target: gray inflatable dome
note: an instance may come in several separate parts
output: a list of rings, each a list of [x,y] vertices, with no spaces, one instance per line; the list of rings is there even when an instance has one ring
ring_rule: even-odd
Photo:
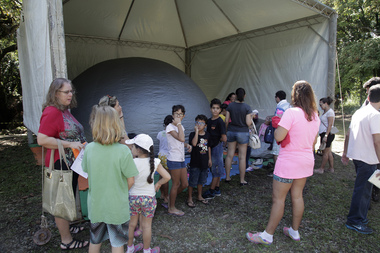
[[[83,124],[88,141],[92,140],[91,130],[89,124],[89,118],[92,106],[98,103],[99,99],[105,95],[116,96],[123,109],[125,125],[127,133],[134,133],[138,134],[143,133],[150,135],[153,139],[155,144],[155,152],[158,153],[158,141],[156,138],[158,132],[164,129],[163,125],[163,121],[166,115],[172,114],[172,105],[181,104],[185,107],[186,114],[182,124],[185,128],[186,142],[188,136],[194,129],[194,125],[195,117],[199,114],[204,114],[208,117],[211,116],[208,100],[200,88],[183,72],[169,64],[161,61],[144,58],[124,58],[105,61],[95,65],[85,71],[72,81],[77,93],[78,107],[72,110],[73,114],[80,123]]]

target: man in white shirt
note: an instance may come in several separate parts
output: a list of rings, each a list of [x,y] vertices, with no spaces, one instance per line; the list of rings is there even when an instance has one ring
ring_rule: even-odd
[[[369,104],[356,111],[352,117],[351,123],[345,140],[344,151],[342,157],[343,164],[347,165],[350,157],[353,160],[357,174],[349,213],[347,217],[346,227],[363,234],[370,234],[374,231],[366,225],[368,223],[367,214],[371,199],[372,184],[368,182],[369,177],[374,173],[380,160],[380,111],[380,84],[372,86],[369,90]]]

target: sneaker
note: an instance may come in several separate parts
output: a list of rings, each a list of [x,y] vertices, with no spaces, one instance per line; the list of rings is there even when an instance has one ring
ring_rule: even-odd
[[[137,252],[143,249],[143,243],[140,243],[135,246],[134,247],[134,251],[132,252]]]
[[[362,224],[366,225],[370,222],[369,221],[367,218],[363,220],[362,223]]]
[[[255,160],[252,164],[253,165],[261,165],[263,163],[263,159],[259,159]]]
[[[289,229],[289,227],[284,227],[283,229],[283,233],[287,236],[294,240],[295,241],[300,241],[300,238],[295,239],[289,232],[290,227]]]
[[[246,238],[250,241],[256,244],[260,244],[269,245],[272,243],[270,242],[269,242],[261,238],[260,233],[257,233],[253,234],[249,232],[246,234]]]
[[[266,175],[269,177],[273,177],[273,172],[270,173]]]
[[[214,194],[214,196],[221,196],[221,192],[219,188],[218,190],[216,189],[215,189]]]
[[[365,225],[364,224],[360,225],[358,223],[358,225],[347,223],[346,222],[346,227],[349,229],[354,230],[362,234],[369,234],[373,233],[373,230]]]
[[[202,197],[207,200],[212,199],[216,198],[215,197],[215,193],[213,193],[209,190],[206,191],[206,192],[202,194]]]
[[[160,248],[157,246],[153,248],[152,248],[150,252],[153,253],[159,253],[160,252]]]
[[[248,167],[246,170],[246,172],[249,172],[254,170],[253,167]]]

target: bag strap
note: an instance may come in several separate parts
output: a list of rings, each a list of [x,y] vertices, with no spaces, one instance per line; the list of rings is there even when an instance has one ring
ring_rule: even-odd
[[[254,121],[251,119],[252,124],[255,131],[255,134],[257,134],[257,131]]]
[[[56,139],[57,141],[58,148],[59,154],[60,163],[61,173],[62,171],[62,157],[64,161],[68,169],[69,169],[69,167],[67,163],[65,152],[62,144],[60,139]]]

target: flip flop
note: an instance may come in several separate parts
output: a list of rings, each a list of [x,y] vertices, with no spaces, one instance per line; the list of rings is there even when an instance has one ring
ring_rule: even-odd
[[[182,212],[172,213],[168,212],[169,215],[178,216],[180,217],[184,215],[186,213]]]
[[[70,225],[70,233],[74,234],[78,234],[83,231],[84,231],[84,227],[72,225]]]
[[[195,206],[194,202],[185,201],[186,205],[191,208],[195,208]]]
[[[205,199],[201,200],[197,199],[197,201],[202,203],[203,204],[208,205],[209,204],[208,200]]]
[[[166,209],[168,209],[168,203],[162,203],[161,205]]]

